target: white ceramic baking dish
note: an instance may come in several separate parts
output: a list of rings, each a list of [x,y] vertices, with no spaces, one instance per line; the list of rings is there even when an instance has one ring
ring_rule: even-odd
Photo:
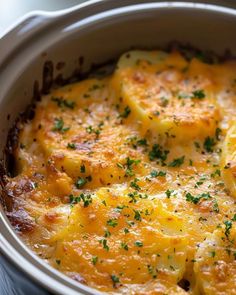
[[[28,15],[10,29],[0,40],[0,145],[1,157],[4,162],[4,150],[9,130],[19,115],[30,103],[33,96],[37,97],[42,89],[47,92],[53,80],[60,80],[73,76],[76,71],[78,77],[81,73],[89,70],[92,64],[100,64],[116,58],[123,52],[131,48],[154,48],[165,47],[171,41],[177,40],[183,44],[187,43],[202,50],[212,50],[219,54],[224,54],[225,50],[231,50],[232,54],[236,54],[236,9],[209,4],[193,3],[187,1],[181,2],[173,2],[122,0],[106,0],[104,1],[91,1],[73,8],[53,13],[37,12]],[[0,228],[0,252],[7,257],[31,279],[38,283],[55,294],[69,295],[78,294],[98,294],[98,292],[76,282],[60,273],[46,264],[33,254],[23,243],[13,230],[1,205]],[[219,3],[222,1],[210,1]]]

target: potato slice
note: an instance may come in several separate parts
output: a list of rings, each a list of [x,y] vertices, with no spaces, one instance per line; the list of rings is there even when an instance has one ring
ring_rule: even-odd
[[[236,197],[236,121],[229,130],[227,134],[223,145],[222,154],[221,165],[222,175],[226,186],[230,192],[233,197]]]
[[[236,229],[235,222],[231,220],[226,220],[219,229],[215,230],[212,234],[209,234],[206,240],[200,244],[199,248],[196,254],[194,266],[194,271],[196,276],[197,286],[201,294],[211,295],[215,295],[219,294],[221,295],[236,294],[236,262],[235,258],[236,254]]]
[[[214,96],[213,77],[210,66],[201,63],[194,58],[189,64],[182,56],[177,53],[166,54],[160,51],[132,51],[123,55],[118,62],[117,69],[113,78],[113,84],[122,102],[123,106],[129,107],[131,111],[131,118],[139,123],[144,134],[150,129],[153,134],[170,137],[174,137],[179,140],[192,139],[198,137],[204,137],[214,134],[220,116],[218,107]]]
[[[78,273],[92,286],[96,286],[100,285],[102,290],[107,291],[107,282],[111,282],[108,285],[111,290],[114,283],[113,276],[119,277],[119,282],[117,281],[116,287],[120,287],[120,283],[127,285],[131,284],[142,284],[151,280],[165,280],[176,284],[183,276],[185,270],[187,242],[185,231],[184,221],[181,217],[166,210],[159,199],[151,199],[144,197],[138,197],[137,202],[132,202],[129,193],[121,189],[120,190],[102,188],[95,194],[87,198],[91,200],[88,206],[82,201],[74,205],[69,221],[69,225],[59,232],[51,239],[51,243],[57,243],[56,251],[54,259],[60,260],[60,270],[73,273]]]
[[[140,150],[136,150],[127,144],[127,139],[132,137],[139,136],[137,128],[133,126],[128,127],[119,123],[120,121],[119,112],[115,106],[114,95],[114,91],[110,88],[109,79],[90,79],[54,91],[43,99],[37,106],[36,116],[32,122],[29,122],[21,135],[21,142],[25,142],[25,148],[19,151],[19,166],[31,166],[35,164],[40,154],[45,155],[45,165],[49,164],[60,171],[64,172],[73,179],[74,183],[78,179],[84,179],[85,185],[91,188],[122,182],[134,173],[141,173],[144,169],[141,161],[144,156]],[[32,140],[28,142],[29,133]],[[127,175],[128,169],[130,173]]]

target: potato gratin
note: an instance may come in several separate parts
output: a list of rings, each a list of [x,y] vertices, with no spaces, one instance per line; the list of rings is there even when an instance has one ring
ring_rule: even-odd
[[[222,63],[208,64],[194,57],[189,61],[177,52],[167,53],[160,51],[132,51],[122,55],[112,76],[99,79],[92,78],[54,90],[37,104],[33,120],[21,124],[18,147],[15,152],[17,176],[7,179],[6,190],[12,201],[12,208],[7,213],[13,225],[32,250],[58,270],[78,281],[104,292],[123,294],[236,294],[236,118],[236,61],[230,61]]]

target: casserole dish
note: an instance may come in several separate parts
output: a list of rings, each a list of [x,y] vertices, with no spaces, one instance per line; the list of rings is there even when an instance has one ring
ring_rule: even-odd
[[[78,77],[89,70],[94,62],[100,64],[115,58],[132,47],[147,49],[165,47],[171,40],[177,40],[182,43],[188,43],[203,50],[205,49],[212,50],[223,55],[226,49],[230,49],[232,53],[236,53],[236,42],[234,37],[235,21],[236,14],[235,10],[212,5],[185,3],[156,2],[152,4],[141,0],[137,5],[136,1],[93,1],[78,8],[55,14],[40,13],[30,16],[2,38],[0,71],[1,95],[0,99],[1,109],[1,151],[4,151],[8,132],[20,112],[24,111],[31,100],[32,96],[38,98],[40,88],[47,94],[54,79],[61,82],[74,75]],[[96,294],[96,291],[73,281],[52,269],[31,253],[12,230],[8,221],[1,208],[1,251],[11,259],[30,276],[54,293],[63,294]],[[2,156],[4,161],[4,152]]]

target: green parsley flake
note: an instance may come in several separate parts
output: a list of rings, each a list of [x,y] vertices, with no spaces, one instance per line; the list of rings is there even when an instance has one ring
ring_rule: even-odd
[[[145,139],[139,139],[141,140],[137,140],[137,145],[142,146],[147,146],[148,144],[147,145],[147,140]]]
[[[67,100],[62,98],[63,97],[52,97],[51,100],[56,103],[57,103],[58,107],[64,108],[63,107],[67,108],[74,109],[74,108],[76,104],[74,101]]]
[[[137,210],[133,209],[133,210],[135,214],[134,216],[135,220],[140,221],[142,220],[141,215],[139,210]]]
[[[214,139],[215,138],[212,138],[208,136],[207,138],[206,136],[206,138],[203,145],[205,150],[210,153],[211,152],[213,152],[213,147],[214,147],[216,143]]]
[[[159,172],[155,170],[152,170],[150,174],[151,177],[154,178],[158,177],[162,177],[166,176],[166,172],[164,171],[159,171]]]
[[[138,186],[137,181],[139,181],[139,179],[137,178],[135,178],[134,181],[133,180],[130,184],[131,187],[137,190],[140,190],[141,189],[139,185]]]
[[[109,246],[107,244],[107,240],[105,239],[103,239],[99,241],[100,245],[101,243],[103,247],[106,251],[109,251]]]
[[[96,264],[98,260],[98,256],[92,256],[91,261],[93,265],[97,265]]]
[[[130,110],[129,106],[126,106],[124,110],[120,115],[119,117],[123,118],[127,118],[131,112],[131,108]]]
[[[75,183],[75,186],[79,189],[83,187],[87,182],[87,179],[80,177],[79,177]]]
[[[184,163],[185,157],[186,156],[182,156],[182,157],[174,159],[171,163],[170,162],[168,166],[171,167],[179,167]]]
[[[169,152],[168,150],[163,150],[163,149],[159,144],[155,144],[152,146],[152,150],[149,153],[149,157],[150,161],[155,161],[153,160],[160,159],[163,163],[167,158],[167,154],[168,156]]]
[[[136,241],[135,240],[134,245],[138,247],[143,247],[143,243],[140,241]]]
[[[87,128],[86,126],[86,132],[90,134],[94,133],[95,135],[96,133],[96,137],[97,135],[98,137],[101,132],[101,128],[94,129],[90,124]]]
[[[129,229],[125,228],[124,229],[124,233],[127,234],[129,233]]]
[[[195,204],[196,204],[202,199],[206,200],[208,199],[212,199],[212,198],[209,193],[204,193],[196,195],[198,196],[194,196],[190,193],[188,193],[184,196],[186,197],[186,201],[191,202]]]
[[[120,281],[119,277],[115,275],[111,275],[111,279],[113,283],[113,287],[116,287],[116,284],[120,282]]]
[[[110,231],[106,229],[105,232],[104,237],[110,237],[111,235]]]
[[[54,125],[52,129],[52,131],[56,131],[64,133],[65,132],[69,130],[71,128],[69,127],[64,127],[64,122],[62,118],[55,118],[54,121]]]
[[[89,206],[92,202],[92,195],[90,194],[85,194],[83,193],[78,196],[71,195],[69,196],[70,202],[71,205],[76,204],[81,202],[82,201],[85,208]]]
[[[196,90],[192,92],[192,98],[196,99],[200,99],[200,100],[204,98],[205,98],[205,94],[203,90],[202,89],[200,90]]]
[[[229,238],[230,230],[232,227],[232,222],[228,220],[226,221],[224,221],[225,229],[225,234],[227,238]]]
[[[112,227],[116,227],[118,224],[118,223],[117,219],[110,219],[107,221],[107,225]]]
[[[85,173],[86,171],[85,165],[83,163],[80,167],[80,171],[81,173]]]
[[[121,248],[127,251],[129,250],[127,249],[129,249],[127,244],[125,242],[121,242]]]
[[[173,190],[168,189],[165,193],[168,199],[169,197],[170,199],[171,194],[175,191]]]
[[[127,156],[126,161],[125,168],[126,166],[125,176],[132,176],[134,175],[133,168],[134,164],[136,167],[141,161],[142,160],[138,160],[132,159],[128,157]],[[117,167],[121,168],[121,165],[123,169],[124,167],[124,165],[118,163],[117,165],[120,165]]]
[[[235,221],[236,221],[236,215],[235,213],[232,219],[230,220]]]
[[[68,143],[67,146],[67,148],[75,150],[76,148],[76,147],[75,143]]]

